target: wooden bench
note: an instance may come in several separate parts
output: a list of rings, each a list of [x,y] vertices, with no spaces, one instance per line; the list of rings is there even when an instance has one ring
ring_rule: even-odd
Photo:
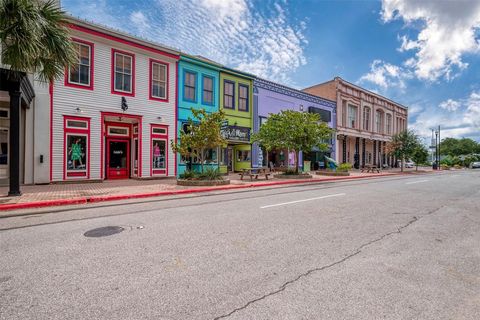
[[[257,180],[259,175],[264,175],[266,180],[268,180],[268,179],[271,174],[272,173],[267,172],[267,169],[265,168],[250,168],[248,169],[242,169],[242,171],[243,172],[239,173],[241,181],[242,179],[243,181],[244,176],[249,176],[252,181],[254,177]]]
[[[378,173],[380,173],[380,168],[375,165],[365,165],[365,166],[361,168],[361,170],[362,174],[365,170],[368,173],[375,173],[375,171]]]

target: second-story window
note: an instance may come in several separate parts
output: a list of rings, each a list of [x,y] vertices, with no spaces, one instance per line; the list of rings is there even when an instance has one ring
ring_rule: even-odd
[[[382,112],[377,110],[376,113],[375,119],[376,127],[376,132],[379,133],[383,133],[382,126]]]
[[[69,67],[68,78],[68,84],[72,84],[90,88],[92,84],[92,58],[93,44],[83,42],[75,41],[74,39],[73,46],[77,56],[74,64]]]
[[[386,128],[387,134],[391,134],[392,132],[392,116],[389,114],[387,114],[386,117]]]
[[[234,102],[235,96],[235,91],[234,86],[236,85],[232,82],[225,80],[224,85],[224,108],[233,109],[235,108]]]
[[[151,98],[162,99],[164,100],[168,98],[167,95],[167,69],[168,71],[167,65],[158,62],[152,61],[151,64]]]
[[[368,131],[369,129],[370,112],[370,108],[368,107],[364,107],[363,116],[363,129]]]
[[[202,101],[204,104],[208,104],[212,105],[213,103],[214,92],[213,89],[214,85],[213,84],[214,81],[212,77],[207,76],[203,76],[203,90]]]
[[[357,107],[352,105],[348,105],[348,120],[347,127],[352,128],[356,128],[356,127]]]
[[[239,85],[239,101],[238,110],[241,111],[248,111],[248,86],[243,85]]]
[[[196,73],[186,71],[184,77],[184,100],[191,101],[196,101]]]
[[[114,91],[125,93],[133,94],[134,90],[133,89],[134,59],[134,56],[132,55],[120,52],[114,51]]]

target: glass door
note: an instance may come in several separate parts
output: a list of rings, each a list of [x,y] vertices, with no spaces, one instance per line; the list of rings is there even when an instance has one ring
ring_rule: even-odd
[[[107,139],[107,179],[124,179],[129,177],[129,161],[130,163],[129,154],[129,141],[125,140]]]

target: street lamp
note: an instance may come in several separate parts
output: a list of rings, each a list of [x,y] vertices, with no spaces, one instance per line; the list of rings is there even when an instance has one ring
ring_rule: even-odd
[[[441,132],[440,125],[439,125],[437,130],[435,130],[435,136],[436,158],[436,162],[437,170],[440,170],[440,159],[441,161],[440,154],[440,148],[441,136]],[[432,135],[433,133],[433,128],[432,130]]]

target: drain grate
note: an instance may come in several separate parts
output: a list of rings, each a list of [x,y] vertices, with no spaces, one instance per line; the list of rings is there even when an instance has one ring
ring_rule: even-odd
[[[101,237],[110,236],[121,232],[125,229],[119,226],[105,226],[107,227],[103,227],[90,230],[84,233],[85,238],[86,237]]]

